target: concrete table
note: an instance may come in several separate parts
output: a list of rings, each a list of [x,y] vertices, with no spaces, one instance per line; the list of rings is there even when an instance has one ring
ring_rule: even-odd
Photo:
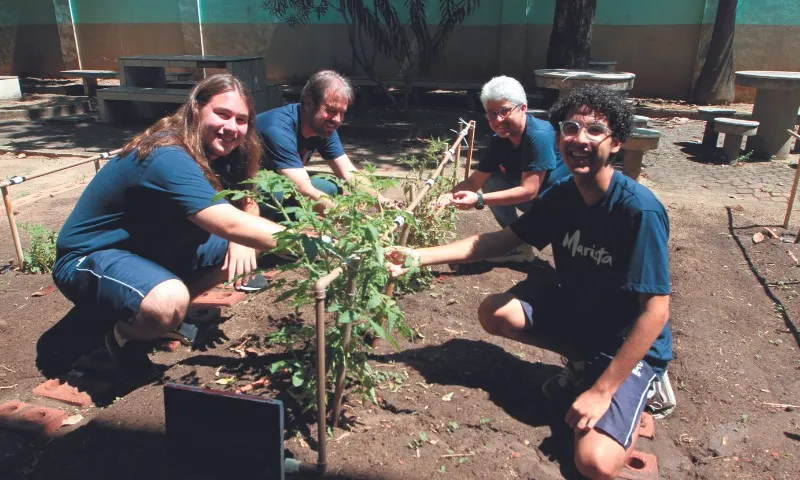
[[[735,75],[735,83],[741,86],[757,88],[752,119],[761,123],[757,134],[748,138],[746,148],[753,151],[757,158],[767,159],[774,156],[778,159],[787,159],[791,146],[791,135],[785,130],[793,128],[797,119],[797,113],[800,106],[800,72],[770,71],[737,71]]]
[[[559,69],[540,69],[535,71],[535,80],[538,87],[545,88],[558,89],[560,95],[564,95],[571,90],[580,87],[591,84],[598,84],[621,93],[627,92],[632,89],[634,84],[635,74],[626,72],[601,72],[581,70]]]
[[[617,61],[612,61],[596,60],[590,59],[587,64],[587,68],[592,71],[607,72],[614,72],[616,68]]]
[[[116,79],[118,76],[118,72],[111,70],[65,70],[60,73],[68,77],[78,77],[82,78],[84,90],[84,94],[89,97],[93,97],[97,96],[97,79],[101,78],[106,79]]]

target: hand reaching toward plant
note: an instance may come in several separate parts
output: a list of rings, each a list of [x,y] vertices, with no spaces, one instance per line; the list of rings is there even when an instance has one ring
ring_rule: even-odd
[[[478,195],[476,192],[468,191],[459,191],[452,194],[452,199],[451,204],[457,208],[461,210],[469,210],[474,208],[478,200]]]
[[[413,267],[419,267],[421,263],[420,257],[413,248],[397,246],[393,246],[385,248],[385,257],[387,261],[386,266],[389,271],[393,279],[403,275]]]

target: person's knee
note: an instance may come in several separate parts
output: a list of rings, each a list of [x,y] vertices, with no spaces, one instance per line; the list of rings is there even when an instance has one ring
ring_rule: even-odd
[[[581,474],[590,479],[613,479],[617,477],[623,463],[624,458],[622,458],[614,452],[605,451],[601,448],[583,448],[577,447],[574,454],[574,459],[576,467]],[[620,454],[624,457],[624,451],[620,450]]]
[[[340,193],[338,185],[334,182],[325,178],[315,176],[311,178],[312,186],[318,190],[331,197],[337,196]]]
[[[173,279],[161,283],[152,289],[142,301],[137,319],[144,321],[154,330],[169,331],[178,327],[184,318],[190,301],[190,295],[186,285],[179,280]]]
[[[509,303],[511,299],[508,295],[502,294],[500,295],[491,295],[485,298],[481,303],[478,310],[478,316],[481,325],[486,332],[493,335],[502,335],[508,331],[511,327],[511,323],[509,317]]]

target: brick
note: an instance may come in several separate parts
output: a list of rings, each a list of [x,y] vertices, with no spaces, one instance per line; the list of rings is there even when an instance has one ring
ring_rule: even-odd
[[[0,405],[0,425],[19,431],[33,433],[39,435],[51,435],[60,427],[68,415],[65,411],[33,405],[17,401],[11,401],[4,404]]]
[[[657,480],[659,476],[658,472],[657,459],[655,455],[650,454],[638,451],[633,451],[619,475],[617,479],[636,480]]]
[[[33,389],[33,393],[42,396],[53,399],[83,408],[93,405],[92,397],[86,392],[81,390],[67,382],[63,382],[58,379],[50,379]]]
[[[243,292],[233,291],[223,291],[209,290],[195,297],[191,302],[191,306],[231,306],[243,300],[246,296]]]
[[[644,412],[641,417],[639,427],[639,436],[644,438],[653,439],[655,430],[654,422],[653,418],[651,414]]]
[[[219,307],[191,306],[187,312],[185,322],[192,324],[204,324],[219,323],[221,312]]]
[[[160,351],[170,352],[174,352],[178,350],[181,346],[181,342],[177,340],[160,339],[155,342],[155,348]]]

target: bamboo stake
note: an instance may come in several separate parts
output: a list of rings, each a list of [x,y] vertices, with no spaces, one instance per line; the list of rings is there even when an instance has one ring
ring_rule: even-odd
[[[783,226],[784,230],[788,228],[791,215],[796,194],[797,187],[800,180],[800,163],[796,166],[796,170],[792,187],[784,220]],[[800,135],[787,128],[787,132],[799,139],[800,139]],[[797,236],[794,243],[798,243]],[[800,236],[800,229],[798,232],[798,236]]]
[[[346,364],[349,352],[352,333],[352,322],[348,322],[345,326],[343,342],[344,357],[344,361],[339,365],[337,374],[332,411],[333,419],[333,428],[338,428],[339,419],[345,379],[346,373]],[[353,259],[347,286],[348,306],[352,307],[355,301],[355,295],[357,286],[355,282],[361,260],[357,257]]]
[[[12,238],[17,256],[19,266],[22,267],[24,262],[23,252],[15,219],[12,205],[7,186],[0,187],[10,226]]]
[[[470,175],[471,171],[471,165],[473,157],[474,144],[475,134],[475,120],[470,121],[471,128],[469,136],[467,156],[466,160],[464,180],[468,179]]]

